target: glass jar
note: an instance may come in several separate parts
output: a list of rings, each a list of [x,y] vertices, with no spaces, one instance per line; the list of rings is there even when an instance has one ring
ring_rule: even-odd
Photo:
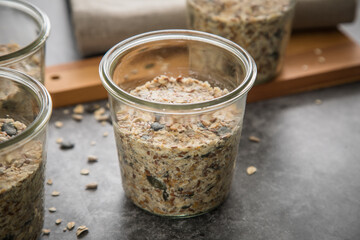
[[[108,92],[121,172],[123,189],[128,197],[139,207],[156,215],[174,217],[190,217],[205,213],[221,204],[229,193],[236,160],[247,94],[256,78],[256,66],[250,55],[239,46],[230,41],[212,34],[187,30],[164,30],[142,34],[128,39],[114,46],[102,59],[99,70],[103,85]],[[162,80],[172,78],[181,81],[190,78],[206,81],[214,88],[227,89],[228,93],[215,99],[194,103],[168,103],[146,100],[128,92],[159,76]],[[208,51],[217,56],[217,66],[207,59]]]
[[[0,67],[0,239],[38,239],[41,233],[44,217],[44,185],[46,154],[47,125],[52,111],[52,102],[49,94],[43,85],[29,76],[15,70]]]
[[[295,4],[295,0],[187,0],[187,21],[189,29],[193,29],[212,33],[224,37],[233,41],[247,50],[254,59],[257,65],[258,71],[258,76],[255,84],[263,83],[272,79],[281,71],[286,47],[291,33],[291,26],[294,13]]]
[[[44,74],[45,68],[45,43],[50,31],[50,23],[48,17],[41,10],[27,2],[23,1],[9,0],[0,1],[0,67],[7,67],[16,69],[29,75],[43,83],[45,78]]]

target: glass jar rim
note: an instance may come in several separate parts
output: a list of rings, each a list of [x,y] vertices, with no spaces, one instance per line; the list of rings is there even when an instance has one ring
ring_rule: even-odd
[[[49,120],[51,116],[52,110],[52,101],[49,93],[46,89],[45,86],[38,81],[28,75],[16,70],[8,68],[0,67],[0,77],[6,78],[24,86],[31,91],[38,97],[39,107],[39,113],[29,126],[25,130],[19,134],[5,141],[0,143],[0,151],[5,149],[9,147],[10,148],[21,142],[26,142],[34,137],[45,127]]]
[[[238,99],[238,98],[246,95],[253,85],[256,78],[257,73],[255,61],[253,59],[247,51],[235,43],[222,37],[212,34],[194,30],[178,29],[172,29],[170,30],[161,30],[149,32],[137,35],[120,42],[111,48],[103,57],[99,66],[99,72],[102,83],[107,92],[117,99],[132,105],[144,106],[164,111],[169,110],[198,110],[211,109],[226,105]],[[212,100],[195,103],[184,103],[179,104],[171,103],[163,103],[146,100],[132,95],[118,86],[112,79],[111,73],[115,69],[117,61],[121,54],[145,43],[161,41],[164,40],[188,40],[201,41],[224,49],[230,52],[244,63],[246,74],[241,84],[227,94],[218,98]]]
[[[18,0],[4,0],[0,2],[0,7],[5,6],[16,9],[33,18],[40,26],[40,30],[36,38],[32,42],[16,51],[0,56],[0,67],[2,64],[3,61],[7,64],[10,62],[15,62],[18,58],[22,58],[34,52],[44,44],[50,33],[51,25],[48,16],[44,12],[34,5],[24,1]]]

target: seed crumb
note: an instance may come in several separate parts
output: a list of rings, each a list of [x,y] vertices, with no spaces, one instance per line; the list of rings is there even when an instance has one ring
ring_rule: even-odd
[[[68,109],[64,109],[63,112],[63,114],[67,115],[70,114],[70,110]]]
[[[63,138],[57,138],[56,141],[57,144],[61,144],[63,142]]]
[[[80,226],[77,228],[76,234],[78,238],[79,237],[86,235],[88,232],[88,228],[84,225]]]
[[[81,104],[79,104],[75,106],[73,110],[74,113],[77,114],[83,114],[84,112],[84,106]]]
[[[326,61],[325,57],[321,56],[319,57],[318,58],[318,62],[320,63],[324,63]]]
[[[89,175],[89,172],[91,172],[87,169],[82,169],[80,172],[81,175]]]
[[[67,224],[67,228],[68,230],[72,230],[74,228],[75,224],[75,222],[68,222]]]
[[[93,155],[89,155],[88,158],[88,162],[91,163],[99,161],[98,160],[98,158],[97,157]]]
[[[109,135],[109,131],[108,133],[107,131],[103,133],[103,137],[107,137]]]
[[[49,235],[51,231],[50,229],[42,229],[42,233],[45,235]]]
[[[101,121],[101,125],[104,126],[108,125],[107,124],[107,122],[105,121]]]
[[[50,210],[48,211],[52,213],[56,212],[56,208],[55,207],[51,207],[47,210]]]
[[[63,126],[63,122],[59,121],[56,121],[55,123],[55,127],[60,128],[64,127]]]
[[[53,183],[52,179],[48,179],[46,183],[48,184],[46,185],[52,185]]]
[[[67,228],[65,228],[64,227],[63,232],[66,232],[67,230]]]
[[[83,116],[80,114],[73,114],[72,117],[75,121],[82,121],[83,120]]]
[[[257,170],[257,168],[253,166],[249,166],[246,171],[247,171],[247,174],[250,175],[254,174]]]
[[[62,220],[63,219],[56,219],[55,224],[57,225],[61,224]]]
[[[323,51],[321,51],[323,50],[319,48],[315,48],[314,50],[314,54],[317,55],[321,55]]]
[[[318,105],[322,104],[322,100],[318,99],[317,99],[313,102],[317,105]]]
[[[60,195],[60,192],[57,191],[53,191],[51,195],[55,197]]]
[[[303,71],[307,71],[309,68],[309,66],[305,64],[303,65],[301,66],[303,67],[301,67]]]
[[[62,143],[61,141],[60,148],[60,149],[65,150],[71,149],[74,148],[75,144],[69,141],[63,141]]]
[[[96,141],[91,141],[90,144],[91,146],[95,146],[96,145]]]
[[[86,190],[96,190],[98,186],[98,184],[96,183],[91,183],[86,185]]]
[[[259,138],[255,136],[251,135],[250,137],[249,135],[249,140],[253,142],[259,143],[260,142],[260,138]]]

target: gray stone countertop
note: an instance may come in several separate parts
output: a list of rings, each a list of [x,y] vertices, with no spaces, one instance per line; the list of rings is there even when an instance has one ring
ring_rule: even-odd
[[[51,229],[51,234],[40,238],[59,240],[76,239],[76,226],[85,225],[89,228],[89,232],[83,239],[235,239],[324,239],[328,240],[343,239],[359,239],[360,231],[360,82],[346,85],[248,104],[245,115],[243,132],[240,144],[238,160],[229,198],[220,207],[209,213],[195,218],[174,220],[151,215],[134,206],[125,196],[122,187],[116,148],[112,127],[109,123],[104,126],[96,121],[92,114],[85,114],[82,122],[75,122],[70,115],[63,114],[64,109],[72,110],[73,107],[54,109],[52,118],[49,125],[47,177],[53,179],[53,186],[46,185],[45,208],[56,207],[57,211],[53,213],[46,212],[44,227]],[[30,0],[48,13],[52,24],[52,33],[47,46],[47,61],[50,65],[79,59],[73,39],[66,1]],[[60,137],[73,141],[76,147],[69,150],[61,150],[55,140]],[[85,185],[96,181],[99,185],[96,191],[85,191]],[[76,222],[75,230],[63,232],[66,223],[72,221]],[[254,175],[248,176],[245,169],[251,165],[256,166],[258,170]],[[98,163],[89,164],[86,157],[91,154],[99,157]],[[252,135],[259,137],[261,142],[255,143],[247,139]],[[79,175],[82,168],[87,168],[91,173],[87,176]],[[354,24],[341,27],[350,30],[359,25],[359,20]],[[65,125],[61,128],[55,128],[54,121],[62,121]],[[51,191],[59,191],[61,196],[51,197]],[[60,225],[54,225],[57,218],[64,219]],[[315,99],[320,99],[322,103],[316,104]],[[108,132],[110,136],[104,137],[103,132]],[[106,100],[98,102],[105,106]],[[90,141],[96,141],[96,145],[92,146]]]

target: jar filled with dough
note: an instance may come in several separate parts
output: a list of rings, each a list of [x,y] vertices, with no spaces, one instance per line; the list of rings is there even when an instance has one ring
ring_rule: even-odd
[[[187,0],[187,17],[188,27],[192,29],[208,32],[224,37],[233,41],[247,50],[254,59],[257,65],[258,73],[256,84],[263,83],[273,79],[281,70],[283,62],[285,51],[291,32],[291,26],[294,13],[295,0]],[[208,58],[217,58],[210,53]]]
[[[6,67],[18,70],[31,76],[42,83],[44,83],[45,59],[45,43],[49,35],[50,29],[50,23],[47,15],[35,6],[25,1],[9,0],[0,1],[0,67]]]
[[[114,46],[103,58],[100,64],[100,75],[104,86],[108,92],[121,172],[123,188],[127,197],[137,206],[156,215],[172,217],[191,217],[205,213],[219,206],[229,194],[238,151],[247,94],[256,79],[256,66],[250,55],[243,49],[229,40],[208,33],[186,30],[165,30],[146,33],[126,40]],[[209,52],[217,56],[216,64],[206,60]]]
[[[52,105],[50,96],[43,85],[29,76],[14,70],[0,67],[0,239],[23,239],[36,240],[40,236],[44,218],[44,185],[46,154],[46,148],[47,126],[51,113]]]

